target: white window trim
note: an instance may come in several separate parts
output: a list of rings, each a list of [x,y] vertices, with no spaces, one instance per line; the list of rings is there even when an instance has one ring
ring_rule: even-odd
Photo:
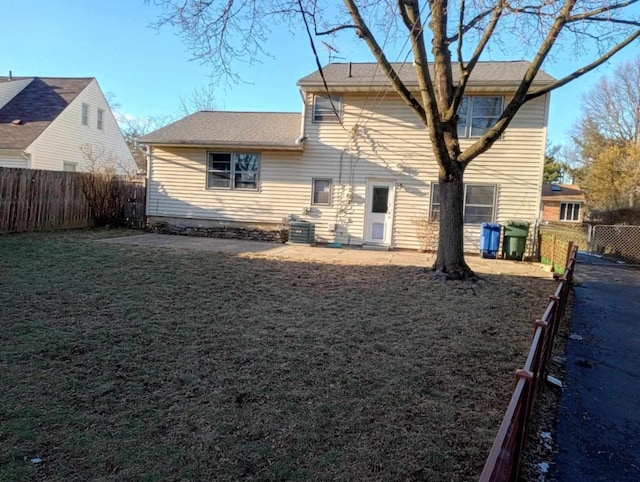
[[[83,103],[82,102],[81,113],[81,124],[85,126],[89,127],[90,108],[89,104]],[[85,108],[86,110],[86,117],[85,114]]]
[[[333,180],[330,178],[312,178],[311,201],[311,205],[320,206],[332,206],[333,186]],[[329,194],[327,203],[318,202],[314,202],[315,192],[315,183],[318,181],[324,181],[329,182]]]
[[[205,189],[208,190],[249,192],[260,192],[260,176],[262,161],[261,153],[257,152],[239,152],[217,151],[207,151],[205,169]],[[258,156],[258,167],[257,172],[256,187],[255,189],[245,188],[235,188],[235,162],[237,154],[253,154]],[[209,169],[209,158],[210,154],[226,154],[230,155],[230,180],[229,187],[209,187],[208,183],[209,173],[212,172],[220,172],[218,171]]]
[[[466,206],[477,207],[489,207],[489,205],[481,204],[466,204],[467,187],[470,186],[494,187],[493,204],[491,205],[492,211],[491,222],[495,222],[497,209],[498,188],[498,184],[470,182],[472,183],[464,183],[463,199],[463,225],[478,226],[483,223],[470,223],[464,222],[464,218],[466,217]],[[434,204],[433,200],[434,194],[434,186],[438,186],[438,182],[431,183],[430,194],[429,221],[434,222],[433,213],[433,208]],[[438,209],[438,223],[441,211],[440,207],[442,203],[437,203]]]
[[[462,97],[468,99],[466,122],[464,132],[461,136],[459,132],[459,138],[479,138],[483,136],[481,135],[472,136],[471,134],[473,115],[473,101],[470,99],[483,97],[496,98],[501,98],[500,112],[504,111],[504,96],[496,95],[471,95]],[[495,117],[499,118],[499,115]],[[499,139],[503,138],[501,136]]]
[[[97,108],[97,121],[96,126],[98,130],[104,130],[104,109]]]
[[[580,211],[582,208],[582,203],[576,202],[561,202],[559,212],[559,221],[564,222],[569,222],[580,223]],[[570,204],[572,207],[571,211],[574,212],[576,206],[578,206],[578,219],[566,219],[566,214],[567,216],[568,209],[567,209]],[[565,219],[562,218],[562,205],[568,206],[565,209]]]
[[[327,95],[315,94],[313,98],[312,123],[340,123],[342,117],[343,111],[343,107],[342,96],[338,95]],[[316,107],[318,98],[324,98],[328,99],[330,96],[333,100],[333,104],[338,113],[338,117],[332,116],[326,119],[316,119]]]

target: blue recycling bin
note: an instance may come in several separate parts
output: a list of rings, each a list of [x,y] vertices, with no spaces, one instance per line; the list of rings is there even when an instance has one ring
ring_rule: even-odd
[[[499,247],[501,229],[501,225],[496,223],[481,223],[480,248],[480,256],[483,258],[496,259],[497,254]]]

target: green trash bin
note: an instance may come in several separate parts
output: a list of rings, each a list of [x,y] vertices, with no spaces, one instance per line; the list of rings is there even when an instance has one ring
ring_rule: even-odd
[[[528,235],[530,223],[523,221],[508,221],[505,225],[503,243],[503,258],[511,260],[515,260],[522,261],[525,251],[526,242]]]

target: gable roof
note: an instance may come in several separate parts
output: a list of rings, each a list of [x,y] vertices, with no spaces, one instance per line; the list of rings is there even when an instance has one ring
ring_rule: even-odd
[[[296,139],[301,135],[301,113],[259,112],[203,111],[199,111],[140,138],[138,142],[145,144],[170,145],[183,145],[219,147],[239,147],[275,149],[302,149],[301,145],[296,143]]]
[[[543,184],[541,199],[543,201],[563,201],[586,202],[585,197],[581,190],[579,185],[551,184]]]
[[[94,78],[42,78],[36,77],[4,106],[0,111],[0,149],[25,149],[47,128]],[[8,77],[0,77],[0,82],[9,82]],[[11,124],[18,120],[22,122],[19,124]],[[24,78],[13,78],[18,81]]]
[[[376,62],[369,63],[331,63],[323,67],[323,73],[329,86],[351,87],[390,86],[389,80]],[[517,86],[520,82],[530,63],[526,61],[505,61],[501,62],[487,61],[477,63],[469,79],[468,86]],[[391,63],[401,81],[408,86],[418,86],[414,66],[410,63]],[[314,87],[323,86],[322,78],[318,70],[298,80],[297,85],[304,87]],[[533,81],[534,85],[545,85],[556,80],[541,69]],[[453,71],[454,79],[457,83],[459,70],[454,66]],[[433,77],[433,64],[429,62],[429,71]]]

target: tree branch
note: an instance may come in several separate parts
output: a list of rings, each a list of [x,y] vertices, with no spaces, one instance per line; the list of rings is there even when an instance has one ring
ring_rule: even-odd
[[[460,62],[460,75],[459,84],[455,91],[452,103],[447,115],[447,119],[453,118],[456,114],[461,103],[470,76],[486,46],[493,35],[498,22],[504,10],[504,1],[499,0],[492,11],[492,17],[485,29],[482,36],[477,45],[475,50],[466,66]],[[461,43],[462,39],[458,42]]]
[[[323,31],[317,31],[317,27],[314,23],[314,31],[315,35],[320,36],[327,35],[346,29],[356,29],[359,28],[355,25],[348,24],[342,25]]]
[[[374,56],[376,60],[396,91],[405,102],[418,116],[423,122],[427,122],[424,108],[415,98],[400,79],[398,74],[388,60],[385,54],[366,24],[353,0],[344,0],[345,5],[357,28],[357,35],[364,40]]]
[[[536,75],[539,71],[544,60],[557,40],[573,8],[578,0],[565,0],[565,2],[539,48],[523,77],[517,91],[492,128],[487,131],[484,135],[465,150],[459,157],[460,162],[465,166],[479,155],[487,151],[493,144],[503,133],[517,113],[519,109],[526,101],[526,96],[533,81]]]
[[[537,89],[527,94],[525,98],[525,102],[536,98],[560,87],[576,79],[601,65],[605,62],[609,60],[612,56],[638,38],[640,38],[640,30],[634,33],[618,44],[606,53],[593,62],[582,68],[577,70],[561,79],[543,88]]]
[[[461,36],[463,36],[469,31],[475,27],[479,22],[487,16],[491,14],[495,9],[495,8],[480,13],[465,25],[462,26],[455,35],[447,38],[447,42],[450,44],[460,40]],[[465,8],[464,1],[461,6],[461,18]]]
[[[607,12],[620,9],[634,4],[638,2],[638,0],[629,0],[626,2],[620,3],[618,4],[606,5],[600,8],[579,14],[570,16],[567,20],[567,23],[586,19]]]

